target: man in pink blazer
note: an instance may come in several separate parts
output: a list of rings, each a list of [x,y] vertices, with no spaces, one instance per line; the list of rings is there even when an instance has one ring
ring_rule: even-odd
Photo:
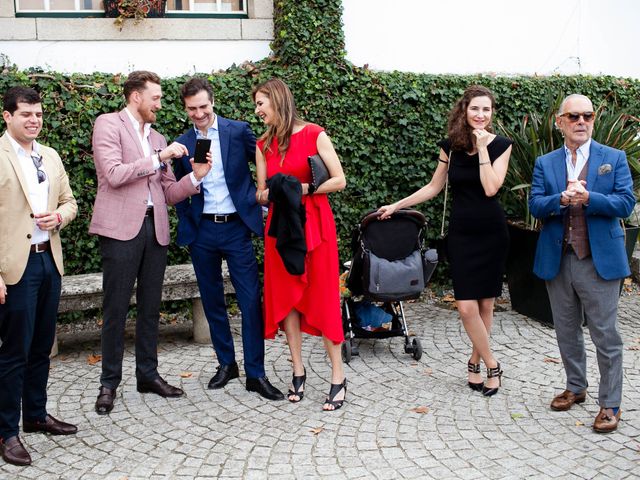
[[[98,187],[89,233],[99,235],[102,260],[104,300],[103,308],[101,385],[95,407],[97,414],[108,414],[113,408],[117,388],[121,382],[124,347],[124,328],[132,290],[137,279],[136,358],[137,392],[150,392],[166,397],[177,397],[183,395],[184,391],[168,384],[157,372],[157,339],[162,286],[170,237],[167,204],[172,205],[198,192],[201,180],[211,168],[211,163],[193,165],[193,173],[177,182],[168,161],[189,154],[185,146],[175,142],[167,147],[165,138],[151,127],[161,106],[162,91],[159,78],[155,73],[144,71],[133,71],[124,83],[125,108],[119,112],[101,115],[95,122],[92,143],[98,182]]]

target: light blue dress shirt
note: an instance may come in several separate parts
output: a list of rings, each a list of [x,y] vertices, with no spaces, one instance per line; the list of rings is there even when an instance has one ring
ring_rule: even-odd
[[[203,213],[208,214],[229,214],[237,211],[231,197],[225,180],[220,143],[218,124],[218,118],[216,114],[212,126],[208,128],[206,138],[211,139],[211,145],[210,150],[212,157],[212,168],[204,178],[201,185],[203,189],[204,197],[204,206]],[[202,133],[194,126],[197,138],[205,138]]]

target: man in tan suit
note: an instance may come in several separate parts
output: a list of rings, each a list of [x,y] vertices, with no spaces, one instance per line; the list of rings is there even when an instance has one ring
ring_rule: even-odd
[[[46,410],[49,356],[54,340],[63,266],[60,230],[76,217],[77,207],[62,161],[55,150],[37,143],[36,139],[42,128],[42,109],[40,95],[32,88],[14,87],[6,92],[3,99],[3,117],[7,128],[0,140],[0,264],[0,449],[3,459],[9,463],[22,466],[31,464],[31,458],[18,436],[18,427],[22,403],[23,428],[24,432],[42,432],[54,435],[65,435],[77,433],[77,427],[53,418]]]
[[[156,121],[156,113],[161,107],[162,92],[159,77],[151,71],[133,71],[124,83],[125,108],[119,112],[101,115],[95,122],[93,134],[93,151],[98,180],[98,187],[89,233],[99,235],[102,259],[104,300],[103,308],[101,385],[95,407],[97,414],[108,414],[113,408],[117,388],[122,378],[125,321],[134,284],[137,279],[136,358],[137,390],[142,393],[149,392],[165,397],[177,397],[183,395],[184,391],[168,384],[158,373],[157,346],[159,315],[163,280],[170,237],[167,204],[173,205],[200,191],[199,185],[211,167],[211,163],[193,164],[193,172],[177,182],[168,161],[188,154],[186,147],[176,142],[168,146],[164,137],[150,127]]]

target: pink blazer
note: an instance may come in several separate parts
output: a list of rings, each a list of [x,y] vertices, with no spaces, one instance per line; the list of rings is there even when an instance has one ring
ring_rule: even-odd
[[[198,192],[199,188],[193,186],[190,176],[186,176],[177,182],[171,168],[154,170],[151,156],[145,157],[137,134],[125,110],[114,113],[104,114],[98,117],[94,125],[92,143],[98,182],[98,186],[89,233],[120,240],[130,240],[138,234],[144,221],[149,191],[154,205],[154,221],[157,241],[162,245],[168,245],[170,240],[167,204],[173,205]],[[152,128],[149,138],[152,150],[166,148],[166,139]]]

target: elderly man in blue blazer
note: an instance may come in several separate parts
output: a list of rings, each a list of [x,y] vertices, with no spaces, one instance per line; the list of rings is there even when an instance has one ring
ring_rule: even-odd
[[[197,138],[211,138],[210,151],[213,163],[211,170],[202,182],[201,192],[176,205],[179,220],[177,243],[189,247],[213,344],[219,363],[218,370],[208,384],[209,389],[223,388],[230,380],[240,377],[225,302],[221,266],[222,258],[226,260],[242,316],[242,337],[247,390],[256,392],[270,400],[284,399],[283,394],[270,383],[265,374],[264,365],[264,327],[262,317],[258,268],[252,241],[252,234],[263,236],[262,210],[255,200],[256,189],[248,164],[255,161],[256,139],[247,123],[223,118],[214,113],[212,87],[205,78],[192,78],[182,86],[181,98],[193,127],[176,140],[187,147],[190,154],[175,162],[174,169],[177,180],[191,172],[189,158],[194,156]]]
[[[533,272],[546,281],[558,344],[566,374],[566,390],[551,401],[551,409],[558,411],[569,410],[573,404],[585,402],[587,389],[586,356],[582,328],[584,314],[596,351],[600,375],[599,396],[599,411],[592,426],[596,432],[607,433],[617,428],[621,412],[623,343],[617,328],[617,307],[621,279],[630,274],[624,243],[624,231],[619,219],[629,217],[635,205],[632,179],[624,152],[602,145],[591,139],[595,118],[592,102],[586,96],[574,94],[565,98],[556,117],[556,124],[565,139],[564,147],[536,159],[531,189],[530,208],[533,215],[542,220],[543,226],[538,243]]]

